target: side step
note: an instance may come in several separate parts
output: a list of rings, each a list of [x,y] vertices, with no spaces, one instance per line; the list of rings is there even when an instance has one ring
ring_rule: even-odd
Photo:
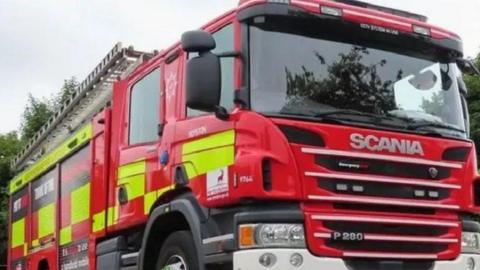
[[[108,240],[98,244],[96,253],[97,257],[97,261],[96,270],[138,270],[138,259],[139,253],[129,250],[126,242],[124,237],[120,236],[115,238]]]
[[[139,252],[133,252],[135,253],[131,253],[123,254],[121,257],[121,270],[137,270],[138,266],[137,267],[138,261]]]

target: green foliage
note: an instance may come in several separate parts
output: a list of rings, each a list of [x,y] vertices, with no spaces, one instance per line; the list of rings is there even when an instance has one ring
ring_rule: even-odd
[[[59,93],[55,99],[55,107],[58,108],[62,105],[68,100],[69,100],[72,95],[76,90],[79,84],[79,83],[75,77],[72,77],[64,81],[64,83]]]
[[[5,260],[7,237],[7,230],[2,228],[7,228],[7,221],[8,197],[6,188],[8,181],[14,176],[10,168],[10,163],[12,159],[21,148],[22,145],[15,131],[7,134],[0,134],[0,229],[0,251],[0,265],[5,264]]]
[[[477,153],[480,153],[480,76],[471,76],[465,75],[464,80],[469,90],[468,99],[470,117],[471,125],[471,138],[475,141],[477,148]],[[476,65],[480,70],[480,52],[476,59]]]
[[[30,94],[22,116],[20,129],[21,139],[19,139],[16,132],[0,135],[0,265],[6,264],[6,254],[7,232],[9,231],[3,228],[8,228],[7,222],[8,197],[6,188],[9,180],[13,179],[13,174],[10,168],[10,162],[21,149],[23,143],[29,140],[45,125],[48,120],[60,106],[64,104],[71,96],[78,86],[78,82],[74,76],[69,79],[65,80],[63,85],[58,94],[52,98],[36,98]]]
[[[12,158],[16,155],[21,148],[22,144],[18,137],[16,132],[9,133],[0,135],[0,186],[5,186],[8,180],[10,180],[12,176],[12,173],[10,169],[10,162]]]
[[[79,85],[75,77],[71,77],[70,79],[64,80],[64,84],[57,95],[50,99],[42,98],[36,98],[30,94],[28,102],[23,114],[21,124],[21,139],[25,142],[31,139],[43,126],[54,113],[57,110],[68,100]]]
[[[34,136],[43,126],[54,113],[52,102],[47,99],[42,99],[36,98],[30,94],[27,105],[22,116],[21,127],[21,137],[23,141],[27,141],[34,137]]]

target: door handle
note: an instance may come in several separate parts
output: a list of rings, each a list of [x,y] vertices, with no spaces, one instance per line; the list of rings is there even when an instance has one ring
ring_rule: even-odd
[[[126,186],[120,186],[118,190],[118,194],[117,194],[120,205],[124,205],[128,203],[128,193],[126,188],[124,187]]]

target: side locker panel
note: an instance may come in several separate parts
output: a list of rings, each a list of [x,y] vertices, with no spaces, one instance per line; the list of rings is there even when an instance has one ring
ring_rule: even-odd
[[[60,212],[59,257],[60,269],[71,269],[88,270],[89,265],[88,254],[88,242],[91,225],[90,212],[91,177],[90,173],[91,159],[91,146],[88,144],[61,163],[60,168],[61,181],[60,182]]]
[[[33,266],[34,270],[39,264],[41,260],[47,260],[50,269],[56,269],[56,261],[57,219],[57,208],[58,186],[58,167],[55,167],[32,182],[30,186],[32,199],[31,212],[31,255],[29,262],[29,268]]]
[[[10,231],[9,244],[9,270],[25,270],[27,263],[28,248],[30,225],[30,218],[29,214],[30,208],[30,199],[28,185],[22,189],[18,191],[11,197],[10,210],[10,226],[9,233]]]
[[[107,217],[106,213],[108,198],[107,194],[108,190],[109,147],[108,143],[110,136],[110,110],[106,110],[96,117],[94,119],[94,135],[92,141],[93,155],[91,188],[94,192],[91,204],[92,226],[92,232],[96,238],[105,236],[107,221]]]

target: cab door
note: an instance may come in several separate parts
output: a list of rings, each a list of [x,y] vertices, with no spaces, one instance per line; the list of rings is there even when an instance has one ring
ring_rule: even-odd
[[[233,186],[231,183],[234,178],[232,169],[235,154],[234,145],[235,141],[234,120],[220,120],[213,114],[194,110],[186,108],[184,96],[182,104],[184,119],[177,122],[175,137],[175,146],[177,155],[175,171],[184,170],[183,176],[194,192],[199,195],[198,198],[204,206],[214,206],[225,201]],[[235,69],[235,58],[221,58],[221,66],[222,84],[220,105],[230,112],[234,109]],[[236,24],[231,22],[232,18],[225,18],[225,21],[220,22],[211,31],[216,43],[216,47],[213,53],[221,53],[235,50],[235,34]],[[197,55],[191,54],[185,58],[191,58]]]
[[[145,221],[149,203],[152,199],[152,195],[148,189],[148,183],[159,169],[158,158],[158,153],[161,141],[161,128],[164,122],[162,86],[162,69],[160,64],[153,68],[149,68],[131,82],[127,92],[125,116],[126,124],[123,133],[123,139],[119,151],[118,168],[116,172],[116,204],[114,216],[116,228],[120,229],[143,223]],[[120,131],[112,130],[113,134]]]

